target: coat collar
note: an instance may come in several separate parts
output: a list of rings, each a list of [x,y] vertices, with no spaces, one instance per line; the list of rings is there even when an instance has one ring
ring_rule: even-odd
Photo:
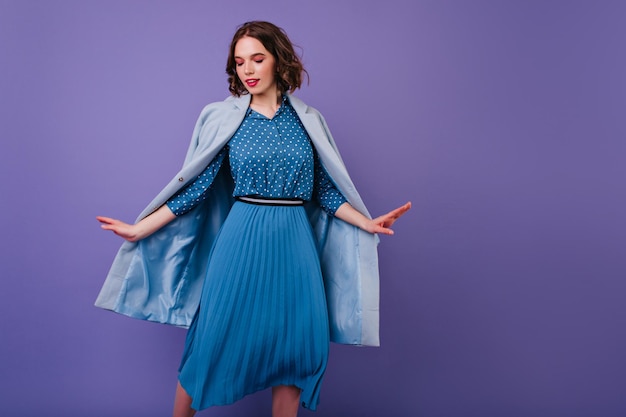
[[[241,111],[246,111],[250,105],[251,99],[251,94],[246,94],[238,97],[233,96],[229,97],[225,100],[232,103],[236,110]],[[298,98],[288,93],[287,92],[287,96],[291,104],[299,115],[303,115],[308,113],[309,106],[302,101]]]
[[[234,106],[236,110],[242,111],[246,111],[250,104],[251,99],[251,95],[249,94],[245,94],[247,95],[242,95],[238,97],[232,96],[229,97],[225,100],[231,102]]]

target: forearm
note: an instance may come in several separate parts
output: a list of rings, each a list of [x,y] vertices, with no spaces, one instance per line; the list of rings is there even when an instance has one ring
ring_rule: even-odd
[[[367,231],[371,233],[371,226],[372,220],[368,218],[358,211],[353,206],[346,202],[341,205],[336,211],[334,215],[338,218],[363,230]]]
[[[152,234],[176,218],[176,217],[166,204],[164,204],[151,214],[141,220],[133,226],[135,236],[135,240],[140,240]]]

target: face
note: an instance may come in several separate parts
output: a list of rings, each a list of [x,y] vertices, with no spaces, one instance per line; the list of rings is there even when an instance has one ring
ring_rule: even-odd
[[[248,92],[254,96],[278,96],[278,90],[275,75],[275,58],[268,52],[260,41],[251,37],[243,37],[235,44],[234,55],[236,66],[236,73]]]

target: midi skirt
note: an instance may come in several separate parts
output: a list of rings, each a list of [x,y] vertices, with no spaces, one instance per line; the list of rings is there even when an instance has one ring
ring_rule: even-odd
[[[301,405],[314,411],[318,403],[321,383],[327,364],[329,345],[328,315],[317,247],[310,224],[303,206],[280,206],[256,205],[237,201],[233,206],[214,243],[198,309],[188,332],[179,372],[179,382],[192,399],[192,409],[200,410],[216,405],[230,404],[249,394],[272,386],[283,385],[295,386],[301,389]]]

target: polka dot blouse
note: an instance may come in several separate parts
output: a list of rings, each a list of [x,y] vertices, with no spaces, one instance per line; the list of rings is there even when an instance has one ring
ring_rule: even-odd
[[[242,123],[234,135],[208,166],[205,171],[166,203],[172,212],[178,216],[185,214],[204,200],[219,170],[225,161],[229,162],[232,177],[235,183],[234,196],[256,195],[268,198],[298,198],[308,201],[315,198],[326,212],[332,215],[346,200],[333,183],[320,161],[302,124],[286,95],[273,118],[269,118],[251,109],[248,110]]]

